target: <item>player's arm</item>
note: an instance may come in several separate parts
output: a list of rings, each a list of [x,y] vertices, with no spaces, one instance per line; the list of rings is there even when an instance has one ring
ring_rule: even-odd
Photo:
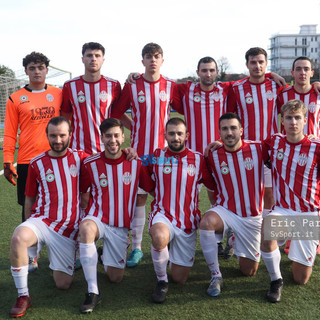
[[[147,192],[149,192],[154,198],[154,193],[155,183],[153,179],[151,177],[151,173],[147,165],[142,164],[140,171],[139,180],[139,187],[140,187]]]
[[[205,148],[204,155],[206,157],[208,157],[209,153],[212,152],[217,149],[223,144],[220,140],[216,140],[216,141],[209,143],[209,145]]]
[[[72,115],[72,105],[69,96],[69,91],[66,84],[64,84],[62,92],[63,96],[62,107],[61,105],[60,115],[68,120],[70,120],[70,119]]]
[[[130,84],[135,84],[136,82],[136,78],[137,80],[140,76],[140,74],[136,72],[133,72],[129,74],[126,80],[126,82]]]
[[[317,95],[319,95],[320,93],[320,82],[316,81],[317,82],[312,83],[312,85],[314,89],[315,90]]]
[[[122,117],[125,113],[125,111],[129,109],[131,105],[131,101],[130,96],[131,98],[131,93],[130,89],[131,85],[127,83],[126,83],[121,93],[120,97],[118,101],[112,105],[111,110],[111,117],[114,118],[121,119]],[[129,120],[125,120],[123,121],[127,121]],[[130,124],[131,126],[131,121]]]
[[[264,75],[268,78],[270,78],[274,80],[278,86],[282,87],[286,87],[287,85],[287,84],[284,78],[277,74],[278,73],[270,72],[272,73],[267,73]]]
[[[171,104],[172,109],[183,115],[184,115],[183,101],[184,91],[186,84],[182,83],[183,84],[177,84],[174,86],[173,93],[173,98]]]
[[[32,209],[32,208],[36,200],[36,197],[32,197],[26,196],[25,197],[24,211],[25,219],[29,219],[27,218],[31,215]]]
[[[124,149],[123,150],[126,155],[126,160],[131,161],[137,159],[138,159],[138,155],[136,151],[136,150],[130,147]]]
[[[15,168],[13,165],[14,159],[15,147],[17,140],[17,134],[19,121],[18,116],[18,111],[11,97],[9,97],[6,107],[5,120],[4,136],[3,145],[3,152],[4,174],[5,177],[11,184],[16,185],[14,178],[18,178],[18,176]]]

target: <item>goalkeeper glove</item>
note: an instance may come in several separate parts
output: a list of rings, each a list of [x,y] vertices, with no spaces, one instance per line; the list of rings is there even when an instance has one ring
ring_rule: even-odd
[[[4,163],[4,175],[7,180],[12,184],[15,186],[17,184],[15,180],[12,178],[16,178],[17,180],[18,176],[16,170],[12,163]]]

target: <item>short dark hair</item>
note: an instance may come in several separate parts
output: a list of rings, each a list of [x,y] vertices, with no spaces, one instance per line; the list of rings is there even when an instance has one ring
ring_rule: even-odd
[[[70,134],[72,132],[70,123],[66,118],[61,116],[58,116],[56,117],[51,118],[47,125],[46,130],[46,134],[48,134],[48,129],[49,125],[57,126],[64,122],[68,124],[68,130]]]
[[[184,120],[180,118],[176,117],[175,118],[171,118],[171,119],[167,121],[165,128],[167,131],[167,126],[170,125],[176,125],[183,124],[186,128],[186,124]]]
[[[224,120],[229,120],[234,119],[238,120],[240,127],[240,128],[242,127],[241,122],[241,121],[240,117],[236,114],[231,112],[228,112],[224,114],[219,118],[219,129],[220,127],[220,123]]]
[[[199,70],[200,64],[203,63],[209,63],[214,62],[216,66],[217,70],[218,68],[217,64],[215,60],[216,59],[211,58],[213,57],[207,56],[202,58],[201,58],[198,63],[197,68],[198,72]]]
[[[23,67],[26,69],[29,63],[44,63],[48,68],[50,60],[44,55],[41,53],[33,51],[24,58],[23,59]]]
[[[311,66],[311,70],[313,70],[313,67],[311,59],[305,56],[301,56],[297,58],[293,61],[292,67],[292,71],[294,71],[294,67],[296,62],[300,60],[305,60],[309,61]]]
[[[262,48],[258,47],[255,47],[251,48],[246,52],[245,57],[247,63],[249,60],[249,56],[256,56],[262,54],[265,56],[265,57],[267,61],[267,52]]]
[[[144,58],[145,54],[149,54],[160,53],[163,57],[163,51],[160,45],[159,45],[155,43],[149,43],[145,45],[142,50],[142,58]]]
[[[104,120],[103,120],[101,124],[100,125],[100,131],[101,135],[107,131],[111,128],[116,127],[120,127],[120,128],[123,134],[124,132],[124,128],[123,124],[119,119],[113,118],[108,118]]]
[[[306,105],[300,100],[290,100],[282,106],[280,112],[281,110],[281,117],[283,117],[285,112],[294,113],[301,111],[303,114],[305,118],[308,110],[308,109]]]
[[[105,49],[100,43],[94,42],[87,42],[89,43],[85,43],[82,47],[82,55],[84,56],[86,50],[90,49],[91,50],[101,50],[103,54],[104,57],[105,53]]]

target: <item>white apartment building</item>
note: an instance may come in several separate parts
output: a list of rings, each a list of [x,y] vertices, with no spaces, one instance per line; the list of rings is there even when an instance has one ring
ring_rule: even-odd
[[[320,35],[317,31],[317,25],[301,25],[299,34],[275,34],[270,38],[271,44],[269,48],[270,52],[269,59],[271,63],[271,71],[279,74],[283,76],[290,76],[291,74],[292,64],[295,58],[301,56],[305,56],[311,59],[315,66],[319,67],[320,59]]]

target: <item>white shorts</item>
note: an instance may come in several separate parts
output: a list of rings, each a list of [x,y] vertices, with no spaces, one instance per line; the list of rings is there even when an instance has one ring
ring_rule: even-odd
[[[157,213],[150,222],[149,228],[157,223],[162,223],[166,225],[169,229],[170,234],[169,249],[169,259],[171,263],[182,266],[188,267],[192,267],[194,262],[197,238],[197,234],[196,230],[192,231],[189,235],[182,230],[173,225],[170,221],[165,215],[161,213]]]
[[[272,188],[272,184],[271,169],[269,169],[265,164],[264,166],[264,176],[265,188]]]
[[[30,218],[18,226],[17,228],[21,227],[21,226],[30,228],[35,234],[38,240],[37,247],[36,245],[37,255],[38,255],[45,244],[47,246],[48,256],[50,262],[49,266],[51,270],[57,271],[61,271],[67,274],[72,276],[74,272],[75,256],[76,241],[61,235],[50,228],[42,220],[42,218]],[[30,256],[34,257],[33,255]]]
[[[87,216],[81,221],[87,220],[91,220],[96,223],[99,231],[99,239],[103,239],[103,251],[102,260],[104,265],[107,266],[115,267],[120,269],[124,269],[126,265],[126,261],[128,244],[128,228],[122,228],[108,225],[102,222],[97,217],[91,216]]]
[[[234,231],[235,237],[234,246],[235,254],[239,257],[244,257],[254,261],[260,262],[261,227],[262,223],[262,216],[246,217],[241,217],[237,215],[231,211],[222,206],[218,205],[213,208],[207,211],[215,212],[219,215],[222,220],[224,224],[224,230],[223,235],[217,234],[216,235],[218,241],[222,241],[225,232],[229,227]]]
[[[312,267],[314,263],[316,257],[316,253],[319,240],[291,240],[290,248],[288,256],[289,259],[296,262],[306,266]],[[274,209],[267,215],[282,216],[291,216],[295,215],[302,216],[300,215],[318,216],[318,212],[305,212],[303,213],[291,210],[292,209],[286,209],[275,206]],[[281,244],[278,242],[279,246]]]
[[[147,192],[143,189],[139,187],[138,186],[138,190],[137,194],[148,194],[148,192]]]

